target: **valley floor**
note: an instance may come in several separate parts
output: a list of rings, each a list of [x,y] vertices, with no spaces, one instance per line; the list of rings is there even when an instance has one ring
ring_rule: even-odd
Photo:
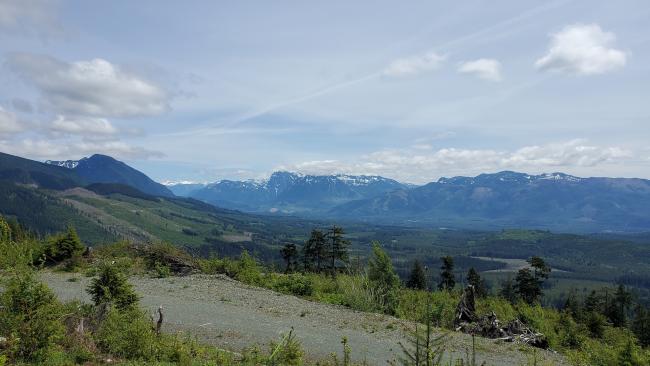
[[[249,286],[223,276],[193,275],[193,276],[158,279],[143,277],[130,278],[141,298],[141,306],[153,312],[161,304],[164,308],[165,319],[163,329],[168,332],[189,332],[201,341],[234,351],[256,344],[265,345],[285,334],[292,328],[310,359],[323,359],[334,353],[341,354],[341,337],[346,336],[352,349],[353,360],[361,362],[365,360],[371,365],[383,365],[401,354],[400,341],[405,342],[405,330],[413,324],[388,316],[360,312],[337,306],[317,303],[267,290]],[[487,366],[532,364],[533,355],[531,349],[487,339],[477,338],[476,343],[478,365],[485,361]],[[43,272],[42,278],[61,300],[78,299],[89,302],[89,297],[85,291],[90,280],[78,274]],[[449,336],[448,348],[454,357],[463,357],[471,346],[471,337],[453,331]],[[537,351],[538,365],[563,365],[567,362],[559,355],[546,351]],[[72,277],[78,277],[75,282],[68,281]]]

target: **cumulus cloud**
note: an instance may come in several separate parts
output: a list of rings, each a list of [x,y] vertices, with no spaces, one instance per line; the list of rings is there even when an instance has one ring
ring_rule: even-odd
[[[551,35],[550,47],[546,55],[535,62],[535,67],[541,70],[555,71],[581,75],[602,74],[623,67],[626,63],[626,53],[611,46],[616,39],[615,33],[603,31],[598,24],[591,24],[587,25],[577,24],[568,26],[559,32]]]
[[[30,54],[15,54],[10,56],[7,64],[27,81],[37,87],[45,100],[56,112],[64,114],[103,117],[132,117],[157,115],[169,110],[169,96],[163,89],[151,82],[137,75],[127,72],[118,66],[99,58],[88,61],[80,61],[68,63],[46,56]]]
[[[384,75],[394,77],[413,75],[423,72],[433,70],[438,68],[446,58],[446,56],[438,54],[434,52],[430,52],[424,55],[398,59],[392,62],[383,72]]]
[[[0,135],[6,135],[15,133],[20,132],[24,130],[24,128],[18,120],[18,118],[12,113],[0,107]]]
[[[473,61],[462,62],[458,68],[458,72],[463,73],[473,74],[482,79],[492,81],[501,81],[502,78],[501,73],[501,65],[498,60],[492,59],[481,58]]]
[[[16,155],[30,157],[36,159],[51,159],[55,160],[64,159],[79,158],[96,153],[100,153],[123,159],[144,159],[165,156],[160,152],[154,151],[129,145],[121,141],[94,142],[80,141],[71,141],[64,143],[50,140],[34,139],[24,139],[19,141],[4,141],[0,140],[0,150],[4,152]]]
[[[418,148],[385,150],[379,151],[363,156],[357,161],[352,163],[335,160],[308,161],[280,168],[310,174],[330,174],[335,173],[381,175],[416,183],[425,183],[446,175],[473,174],[508,169],[530,171],[540,171],[567,168],[593,167],[598,165],[623,161],[633,157],[632,152],[618,147],[606,147],[590,145],[585,140],[576,139],[570,141],[541,145],[526,146],[513,151],[504,151],[488,149],[469,149],[447,148],[427,151]]]
[[[51,130],[56,133],[79,135],[93,139],[98,137],[103,138],[113,136],[117,134],[120,131],[110,123],[107,119],[101,118],[84,117],[80,118],[69,118],[60,114],[52,123],[50,127]]]

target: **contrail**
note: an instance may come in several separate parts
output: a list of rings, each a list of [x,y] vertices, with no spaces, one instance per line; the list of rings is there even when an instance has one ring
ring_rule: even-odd
[[[229,127],[263,115],[267,114],[283,107],[296,104],[322,96],[338,90],[347,88],[374,79],[378,78],[385,74],[383,69],[354,79],[341,82],[327,86],[313,92],[290,99],[282,101],[231,119],[227,122],[219,125],[218,128]],[[445,49],[466,42],[503,27],[517,23],[562,5],[568,2],[568,0],[562,0],[544,4],[529,10],[523,12],[513,17],[477,31],[446,42],[432,48],[435,50]],[[193,135],[197,133],[207,133],[215,128],[211,126],[206,128],[199,128],[189,131],[167,134],[165,136],[176,136]],[[422,38],[420,36],[413,39]]]

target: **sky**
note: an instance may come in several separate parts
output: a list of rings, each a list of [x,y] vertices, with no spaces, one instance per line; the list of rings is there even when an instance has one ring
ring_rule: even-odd
[[[512,170],[530,173],[563,172],[580,176],[650,177],[650,1],[626,1],[408,1],[397,3],[393,1],[164,1],[0,0],[0,151],[38,160],[67,160],[102,153],[124,161],[159,181],[214,181],[222,179],[260,179],[279,169],[311,174],[357,174],[380,175],[419,185],[442,177]]]

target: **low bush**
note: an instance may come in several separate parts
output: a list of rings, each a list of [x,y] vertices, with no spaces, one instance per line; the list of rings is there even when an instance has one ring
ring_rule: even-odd
[[[59,319],[62,314],[62,307],[53,294],[46,286],[36,280],[34,273],[29,270],[16,270],[6,276],[0,284],[4,289],[0,297],[0,334],[7,335],[7,354],[10,360],[22,360],[39,362],[47,359],[49,354],[63,337],[64,333],[64,328]]]
[[[296,273],[287,275],[281,274],[270,274],[270,288],[281,293],[307,297],[311,296],[313,292],[313,285],[309,276],[301,274]]]
[[[160,351],[155,332],[152,328],[152,324],[145,314],[138,309],[134,308],[123,310],[112,308],[109,312],[99,328],[95,337],[98,346],[102,352],[123,358],[150,361],[159,359]]]

